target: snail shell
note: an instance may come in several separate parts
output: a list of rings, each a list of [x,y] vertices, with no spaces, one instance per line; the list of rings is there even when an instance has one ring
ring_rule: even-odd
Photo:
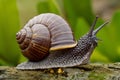
[[[24,56],[28,58],[31,61],[39,61],[43,59],[47,56],[49,55],[49,51],[59,50],[62,49],[71,48],[77,45],[76,41],[74,39],[71,29],[65,20],[60,17],[60,16],[50,13],[44,13],[46,14],[41,14],[37,16],[32,19],[16,34],[16,38],[19,45]]]

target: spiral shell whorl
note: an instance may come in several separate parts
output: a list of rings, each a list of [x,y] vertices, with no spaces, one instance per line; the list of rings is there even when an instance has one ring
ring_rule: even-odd
[[[65,20],[61,17],[57,15],[50,13],[44,13],[46,14],[41,14],[37,16],[36,16],[30,20],[28,22],[23,28],[23,29],[19,31],[21,32],[18,32],[16,37],[17,41],[18,42],[24,56],[25,56],[31,61],[39,61],[44,58],[48,55],[50,50],[58,50],[62,49],[71,48],[77,45],[74,39],[74,37],[72,33],[71,29]]]
[[[49,54],[50,42],[50,35],[48,30],[44,25],[38,24],[34,24],[36,25],[32,25],[34,26],[30,28],[31,27],[25,27],[17,33],[16,38],[19,45],[22,51],[23,55],[27,57],[30,61],[38,61],[44,58]],[[47,36],[42,36],[42,35],[46,35]]]

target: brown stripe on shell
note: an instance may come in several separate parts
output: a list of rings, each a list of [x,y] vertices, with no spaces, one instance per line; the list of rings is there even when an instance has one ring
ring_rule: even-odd
[[[24,56],[28,57],[30,61],[37,61],[41,60],[46,57],[49,53],[49,48],[46,48],[46,46],[44,46],[33,41],[32,41],[28,49],[28,50],[23,51],[24,55]],[[45,40],[44,39],[44,41],[45,41]],[[47,47],[48,47],[48,46],[47,45]]]
[[[48,29],[48,28],[43,25],[39,24],[37,24],[33,25],[30,29],[29,27],[24,27],[24,28],[27,32],[27,33],[28,35],[26,36],[26,40],[24,44],[20,46],[24,46],[22,50],[23,55],[27,57],[30,61],[39,61],[44,58],[49,54],[50,42],[51,42],[50,39],[50,35]],[[28,46],[26,49],[25,45]],[[29,34],[28,33],[32,33],[30,34]]]
[[[17,38],[18,45],[19,44],[20,44],[24,42],[26,35],[26,31],[23,29],[22,29],[17,36],[20,38]]]
[[[41,48],[43,48],[44,50],[46,50],[46,51],[49,50],[50,47],[50,41],[43,38],[43,39],[39,39],[37,38],[32,40],[32,43],[35,43],[35,46],[37,46],[40,47],[38,46],[39,45],[41,46]],[[43,47],[42,47],[43,46]]]
[[[28,27],[23,29],[26,31],[26,36],[23,43],[20,44],[20,48],[23,50],[27,48],[29,45],[31,41],[32,37],[32,32],[30,28]]]

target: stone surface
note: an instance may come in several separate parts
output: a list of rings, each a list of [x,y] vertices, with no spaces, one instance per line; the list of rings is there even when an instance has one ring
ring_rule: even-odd
[[[57,73],[58,69],[54,69],[54,72],[52,72],[51,70],[18,70],[14,67],[1,66],[0,69],[0,80],[120,80],[120,63],[103,64],[97,63],[91,64],[93,63],[85,65],[83,65],[75,67],[65,68],[63,68],[64,72],[65,73]],[[52,73],[48,72],[51,71],[51,72]]]

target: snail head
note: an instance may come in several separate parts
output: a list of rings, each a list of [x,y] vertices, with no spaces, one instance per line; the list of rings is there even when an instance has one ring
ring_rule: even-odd
[[[108,25],[108,21],[99,26],[98,28],[94,30],[94,28],[98,19],[98,17],[97,15],[91,27],[89,33],[88,31],[88,36],[92,37],[95,41],[101,40],[97,38],[96,39],[96,35],[107,23]]]

